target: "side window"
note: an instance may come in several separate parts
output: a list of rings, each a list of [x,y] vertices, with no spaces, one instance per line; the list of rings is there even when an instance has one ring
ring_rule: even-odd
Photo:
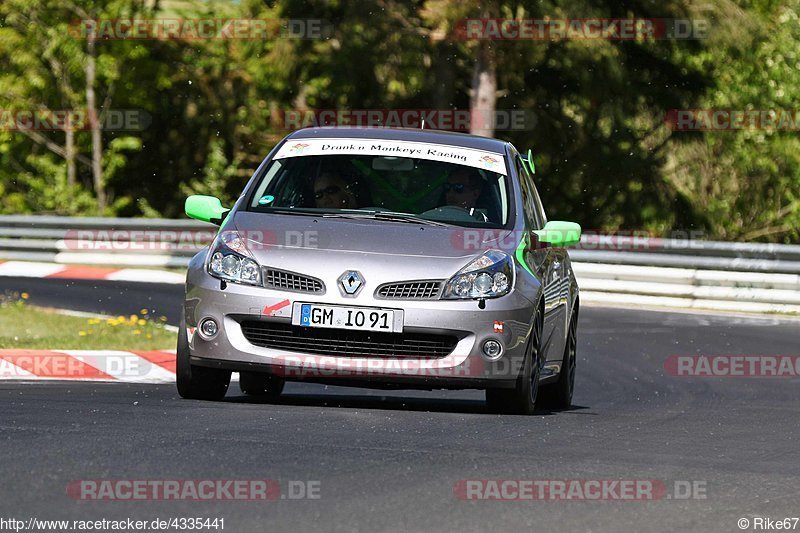
[[[528,227],[535,230],[542,228],[544,224],[537,208],[538,193],[533,185],[526,166],[518,155],[515,159],[517,172],[520,182],[522,193],[526,225]]]
[[[543,228],[547,221],[546,214],[543,207],[538,191],[533,183],[531,179],[531,185],[533,192],[534,203],[538,218]]]

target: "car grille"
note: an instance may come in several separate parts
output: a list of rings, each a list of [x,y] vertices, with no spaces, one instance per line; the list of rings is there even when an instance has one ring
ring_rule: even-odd
[[[402,357],[424,359],[435,359],[444,357],[451,353],[458,342],[458,338],[451,335],[406,332],[402,333],[391,333],[320,328],[309,328],[274,322],[247,320],[241,322],[242,333],[250,343],[260,347],[320,355],[343,357]]]
[[[412,281],[406,282],[390,283],[379,286],[376,292],[377,297],[388,299],[438,299],[442,282],[441,280],[427,280],[425,281]]]
[[[264,283],[265,287],[282,290],[298,292],[317,293],[325,293],[325,288],[323,282],[319,279],[292,272],[267,267],[264,271]]]

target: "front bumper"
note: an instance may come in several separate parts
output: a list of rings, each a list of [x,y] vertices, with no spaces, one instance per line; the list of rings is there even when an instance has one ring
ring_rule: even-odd
[[[269,373],[289,380],[323,382],[344,385],[354,384],[379,387],[462,388],[513,387],[523,361],[534,309],[532,302],[517,289],[502,298],[486,300],[485,309],[479,309],[477,301],[439,300],[397,300],[377,299],[365,289],[357,298],[345,298],[335,290],[323,295],[295,293],[228,283],[223,291],[219,280],[210,276],[202,267],[188,270],[185,315],[192,364],[238,371],[256,371]],[[404,314],[404,331],[454,336],[458,339],[454,349],[447,356],[436,358],[418,358],[375,356],[329,356],[256,346],[247,340],[240,324],[244,319],[290,324],[293,302],[402,309]],[[504,353],[497,361],[490,361],[482,355],[482,344],[489,339],[500,341]],[[204,338],[197,330],[199,322],[212,317],[221,327],[212,339]],[[496,326],[502,322],[502,331]]]

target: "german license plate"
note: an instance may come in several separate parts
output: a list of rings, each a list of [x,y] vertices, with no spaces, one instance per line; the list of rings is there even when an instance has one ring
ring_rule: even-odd
[[[392,332],[403,332],[403,310],[398,310],[378,308],[339,306],[294,302],[292,313],[292,324],[308,327],[312,327]]]

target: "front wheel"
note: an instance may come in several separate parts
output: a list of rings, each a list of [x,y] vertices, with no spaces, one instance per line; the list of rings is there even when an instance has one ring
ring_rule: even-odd
[[[537,312],[521,372],[516,381],[514,389],[486,389],[486,400],[488,408],[495,412],[528,415],[534,414],[539,390],[541,336],[543,325],[541,313]]]
[[[218,400],[224,397],[228,389],[231,377],[231,371],[202,367],[190,364],[190,353],[184,318],[182,319],[179,329],[176,358],[176,382],[179,395],[183,398],[189,399],[212,400]]]
[[[570,320],[568,331],[567,340],[558,381],[554,384],[543,386],[541,392],[541,403],[554,409],[567,409],[571,407],[574,390],[574,386],[576,370],[576,353],[577,343],[576,339],[577,319],[577,311]]]

